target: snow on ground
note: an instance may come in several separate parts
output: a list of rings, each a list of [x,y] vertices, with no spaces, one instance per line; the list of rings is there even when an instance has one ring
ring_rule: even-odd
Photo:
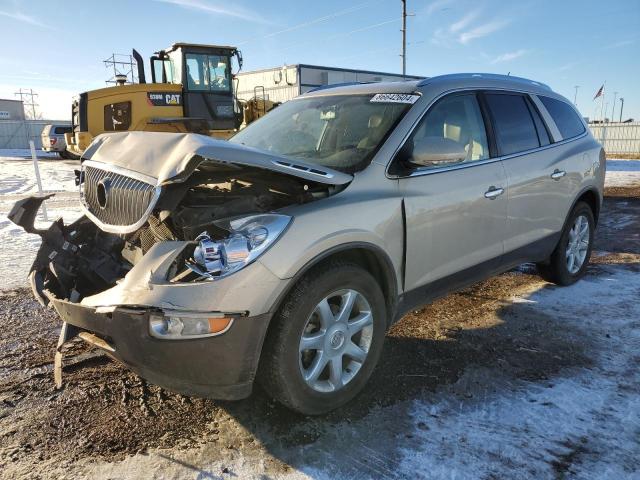
[[[8,150],[0,150],[0,246],[0,278],[3,278],[0,288],[10,288],[26,285],[26,277],[40,244],[40,237],[26,233],[8,219],[7,215],[14,203],[18,200],[38,193],[33,164],[28,150],[23,152],[30,159],[2,156],[7,154]],[[81,215],[78,202],[77,188],[74,183],[74,170],[79,168],[78,162],[51,158],[38,152],[40,174],[44,193],[57,193],[54,197],[46,202],[48,222],[39,214],[36,223],[38,228],[46,228],[50,221],[63,217],[67,223],[76,219]],[[13,150],[9,153],[21,153]]]
[[[229,478],[221,474],[223,468],[236,478],[313,479],[392,479],[545,478],[634,479],[640,478],[640,313],[640,274],[623,266],[603,266],[603,271],[570,287],[556,287],[537,279],[513,293],[504,306],[487,314],[496,325],[518,323],[523,317],[548,318],[563,332],[550,332],[550,338],[559,333],[570,347],[585,348],[585,364],[567,368],[546,377],[529,380],[512,377],[498,362],[491,365],[471,364],[458,381],[416,398],[372,411],[363,418],[334,424],[306,445],[266,452],[258,441],[251,452],[226,451],[218,445],[187,449],[156,449],[115,462],[84,460],[75,466],[88,478]],[[289,471],[262,476],[273,455],[290,466]],[[546,340],[541,340],[539,350],[530,349],[530,355],[542,359],[546,354]]]
[[[31,154],[30,149],[0,149],[0,160],[21,160],[26,158],[31,159]],[[51,152],[46,152],[42,150],[36,150],[36,154],[37,158],[42,159],[50,159],[59,158],[58,154]]]
[[[607,162],[606,185],[608,187],[618,187],[627,185],[640,184],[640,160],[608,159]]]
[[[564,463],[571,464],[571,477],[609,479],[640,478],[640,371],[638,367],[640,350],[640,276],[637,272],[615,267],[601,277],[588,277],[570,288],[547,287],[523,296],[516,296],[512,301],[529,303],[538,315],[551,315],[558,322],[576,327],[580,334],[591,337],[593,345],[600,344],[600,351],[590,351],[596,358],[596,365],[565,371],[562,377],[540,383],[519,382],[497,395],[485,391],[488,377],[496,383],[496,371],[486,372],[479,368],[468,370],[459,382],[476,386],[478,401],[461,403],[445,392],[437,402],[416,401],[413,410],[414,423],[425,422],[428,428],[414,428],[414,434],[418,440],[416,448],[407,449],[400,467],[405,472],[420,470],[430,478],[507,478],[519,471],[522,477],[541,478],[549,476],[551,465],[562,471]],[[495,466],[501,464],[486,459],[503,459],[503,472]]]

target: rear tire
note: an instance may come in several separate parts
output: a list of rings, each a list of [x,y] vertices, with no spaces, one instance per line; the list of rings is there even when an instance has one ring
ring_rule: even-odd
[[[583,202],[578,202],[571,213],[565,225],[559,241],[550,258],[545,262],[537,264],[538,271],[541,277],[550,282],[558,285],[567,286],[574,283],[584,276],[592,250],[595,227],[594,215],[589,205]]]
[[[81,157],[75,154],[74,154],[67,150],[65,150],[65,158],[71,160],[79,160]]]
[[[384,296],[376,280],[368,271],[353,263],[333,262],[310,271],[294,287],[273,319],[263,348],[258,375],[258,380],[269,395],[290,409],[309,415],[323,414],[344,405],[359,393],[372,374],[381,354],[387,324]]]

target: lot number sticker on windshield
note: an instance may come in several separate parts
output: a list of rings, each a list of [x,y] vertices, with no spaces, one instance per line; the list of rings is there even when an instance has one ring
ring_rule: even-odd
[[[398,103],[413,104],[419,99],[419,95],[406,94],[392,93],[380,93],[375,95],[371,98],[370,102],[386,103]]]

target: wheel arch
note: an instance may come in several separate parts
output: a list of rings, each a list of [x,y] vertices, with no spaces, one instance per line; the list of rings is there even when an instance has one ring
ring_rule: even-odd
[[[284,291],[280,293],[268,312],[276,313],[298,281],[316,267],[334,261],[344,261],[356,263],[374,276],[383,292],[387,313],[387,326],[391,325],[398,301],[398,284],[395,268],[389,256],[378,246],[364,242],[351,242],[331,248],[318,255],[304,265],[290,281]]]
[[[587,187],[586,189],[582,190],[573,203],[571,207],[567,216],[567,219],[579,201],[587,204],[591,209],[594,217],[594,221],[597,227],[601,204],[600,196],[595,187]]]

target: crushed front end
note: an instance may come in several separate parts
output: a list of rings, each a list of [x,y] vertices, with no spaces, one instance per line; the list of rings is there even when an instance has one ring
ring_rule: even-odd
[[[276,300],[288,285],[257,260],[294,220],[284,212],[288,207],[325,198],[343,189],[351,176],[291,162],[256,151],[193,134],[130,132],[101,136],[88,148],[79,177],[81,204],[85,215],[68,226],[60,218],[44,231],[34,227],[34,220],[44,197],[32,197],[17,202],[8,217],[28,232],[40,235],[43,242],[28,276],[34,293],[40,302],[55,309],[64,322],[56,355],[56,383],[61,384],[63,343],[77,336],[101,349],[153,383],[181,393],[228,399],[242,398],[250,394],[262,345]]]

